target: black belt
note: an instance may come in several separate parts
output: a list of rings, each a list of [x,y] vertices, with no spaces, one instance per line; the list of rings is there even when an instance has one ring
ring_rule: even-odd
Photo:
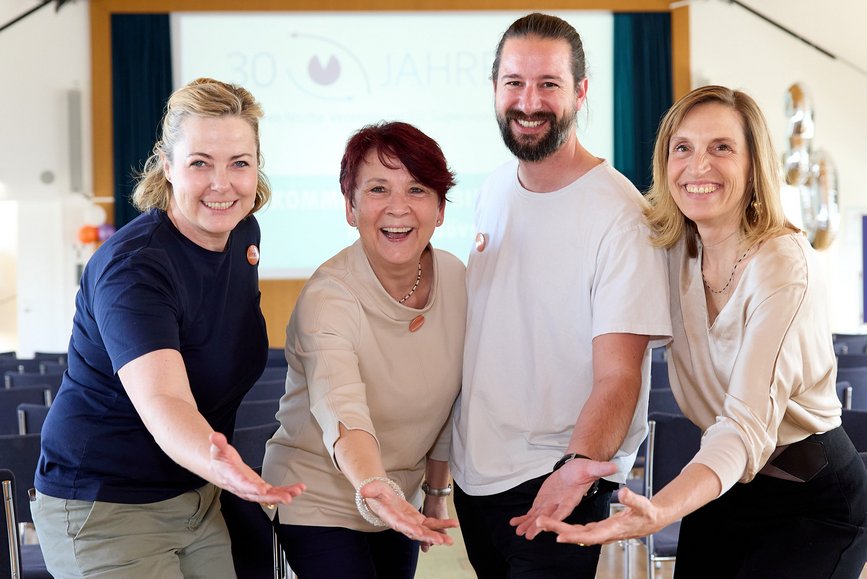
[[[833,448],[841,441],[837,439],[847,437],[842,428],[839,427],[825,433],[812,435],[798,442],[786,446],[767,463],[767,465],[759,473],[771,476],[803,482],[807,482],[811,480],[824,470],[829,464],[829,449],[833,452]],[[772,466],[788,476],[780,475],[767,467]]]

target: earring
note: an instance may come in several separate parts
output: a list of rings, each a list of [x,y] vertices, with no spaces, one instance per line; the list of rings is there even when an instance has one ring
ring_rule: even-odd
[[[762,214],[762,203],[755,196],[750,205],[753,212],[753,220],[757,221],[761,218]]]
[[[439,226],[442,224],[442,220],[438,219],[437,218],[436,225]]]
[[[349,224],[350,224],[351,227],[356,227],[357,225],[355,219],[351,220]]]

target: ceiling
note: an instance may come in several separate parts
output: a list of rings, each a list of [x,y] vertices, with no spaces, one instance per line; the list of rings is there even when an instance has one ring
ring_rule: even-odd
[[[680,1],[672,0],[672,4],[709,1],[720,2],[735,2],[749,8],[834,56],[867,76],[867,43],[863,28],[867,20],[867,0],[690,0]],[[0,25],[40,4],[41,0],[0,0]],[[54,11],[56,7],[56,1],[44,9]],[[83,0],[71,0],[72,2],[84,5]]]
[[[867,40],[864,36],[864,26],[867,21],[867,0],[736,0],[738,4],[744,5],[823,50],[867,76]],[[725,2],[731,0],[715,0]]]

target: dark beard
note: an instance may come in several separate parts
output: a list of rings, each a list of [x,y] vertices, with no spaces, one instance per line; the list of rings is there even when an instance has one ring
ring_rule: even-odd
[[[547,112],[528,115],[512,110],[508,110],[504,117],[497,115],[497,119],[503,141],[509,150],[520,160],[530,162],[538,162],[548,157],[560,148],[567,140],[571,132],[575,130],[575,123],[577,111],[571,116],[567,115],[558,120],[555,114]],[[535,121],[544,120],[548,121],[549,127],[548,132],[535,142],[523,142],[516,138],[511,129],[511,122],[518,119]]]

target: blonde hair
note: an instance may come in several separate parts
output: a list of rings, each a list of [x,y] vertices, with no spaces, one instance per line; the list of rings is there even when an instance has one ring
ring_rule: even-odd
[[[246,121],[253,130],[255,136],[258,168],[258,178],[255,202],[249,214],[255,213],[269,201],[271,196],[271,187],[262,170],[263,158],[260,149],[258,124],[263,115],[263,110],[251,93],[242,87],[208,78],[199,78],[174,92],[169,98],[162,121],[161,136],[154,146],[152,153],[145,163],[132,196],[132,203],[140,212],[154,208],[168,210],[173,192],[172,185],[166,178],[163,168],[163,159],[170,159],[181,133],[183,121],[191,116],[214,118],[233,116]]]
[[[669,146],[671,138],[689,112],[699,104],[718,103],[730,108],[739,115],[750,154],[751,167],[740,220],[740,234],[750,245],[778,235],[786,230],[797,230],[785,217],[780,197],[781,179],[778,158],[773,146],[765,118],[755,101],[746,93],[720,86],[709,85],[695,89],[677,101],[664,116],[659,127],[653,153],[653,183],[647,195],[650,206],[645,212],[652,234],[652,243],[658,247],[671,248],[685,235],[689,255],[694,258],[697,254],[698,233],[695,223],[684,215],[677,206],[669,189],[668,174]],[[755,200],[758,210],[752,205]]]

